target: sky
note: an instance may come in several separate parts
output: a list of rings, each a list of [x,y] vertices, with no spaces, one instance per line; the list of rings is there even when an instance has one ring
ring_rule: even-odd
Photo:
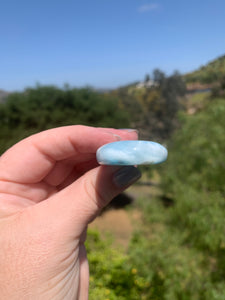
[[[9,0],[0,2],[0,89],[8,91],[22,90],[36,85],[56,85],[61,87],[66,83],[73,87],[79,87],[89,85],[96,88],[113,88],[137,81],[143,80],[146,74],[151,74],[153,69],[159,68],[168,75],[177,70],[183,74],[192,71],[225,53],[225,0],[219,0],[93,0]]]

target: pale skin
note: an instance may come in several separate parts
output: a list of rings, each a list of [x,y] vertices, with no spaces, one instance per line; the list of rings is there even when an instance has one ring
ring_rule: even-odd
[[[80,126],[70,126],[50,130],[34,135],[18,143],[3,154],[0,159],[0,299],[43,299],[67,299],[73,299],[84,300],[88,299],[89,269],[84,244],[87,226],[112,199],[127,187],[118,187],[113,181],[113,176],[119,167],[103,166],[98,165],[95,156],[96,150],[103,144],[120,140],[132,140],[137,139],[137,132],[128,130],[121,130]]]

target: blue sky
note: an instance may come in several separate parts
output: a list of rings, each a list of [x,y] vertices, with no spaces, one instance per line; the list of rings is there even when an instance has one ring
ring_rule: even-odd
[[[221,55],[225,54],[225,0],[191,0],[187,1],[177,0],[54,0],[40,0],[36,1],[28,0],[9,0],[0,2],[0,88],[10,91],[23,89],[36,84],[53,84],[61,86],[66,83],[76,87],[87,85],[106,88],[118,86],[142,79],[155,68],[159,68],[169,74],[176,69],[183,73],[191,71]]]

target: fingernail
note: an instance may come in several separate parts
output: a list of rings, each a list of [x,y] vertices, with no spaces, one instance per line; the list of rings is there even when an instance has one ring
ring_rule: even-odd
[[[118,135],[114,134],[113,135],[116,139],[116,140],[120,141],[121,139],[122,138]]]
[[[127,187],[136,181],[141,177],[141,173],[136,167],[130,166],[126,166],[121,168],[116,172],[115,173],[113,177],[113,180],[116,186],[120,188]]]
[[[138,135],[139,131],[137,129],[123,128],[118,129],[120,130],[124,130],[130,132],[136,132]]]
[[[120,141],[121,139],[122,138],[118,135],[108,131],[106,131],[107,133],[114,137],[116,141]]]

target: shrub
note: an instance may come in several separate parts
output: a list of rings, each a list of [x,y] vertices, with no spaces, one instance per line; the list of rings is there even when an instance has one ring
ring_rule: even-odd
[[[6,102],[0,104],[0,153],[21,139],[29,135],[49,128],[68,125],[79,124],[94,126],[104,127],[129,128],[129,117],[126,111],[119,109],[119,104],[118,100],[110,96],[98,93],[88,88],[82,89],[68,89],[64,90],[51,86],[32,88],[20,93],[13,93],[9,95]]]
[[[224,98],[220,100],[215,100],[211,103],[209,103],[206,109],[193,116],[185,116],[183,122],[183,126],[177,133],[170,144],[168,161],[164,167],[162,175],[164,192],[175,195],[177,186],[181,183],[199,190],[210,191],[220,191],[224,196],[225,190],[225,166],[224,162],[225,140],[224,138],[225,134],[225,103]]]
[[[127,255],[122,253],[119,249],[114,249],[111,244],[110,240],[102,240],[100,237],[98,232],[94,231],[89,231],[87,241],[87,250],[90,268],[90,299],[107,300],[105,299],[116,300],[122,300],[129,299],[134,300],[141,299],[145,299],[145,293],[148,288],[148,281],[143,277],[139,276],[138,271],[132,263]]]

